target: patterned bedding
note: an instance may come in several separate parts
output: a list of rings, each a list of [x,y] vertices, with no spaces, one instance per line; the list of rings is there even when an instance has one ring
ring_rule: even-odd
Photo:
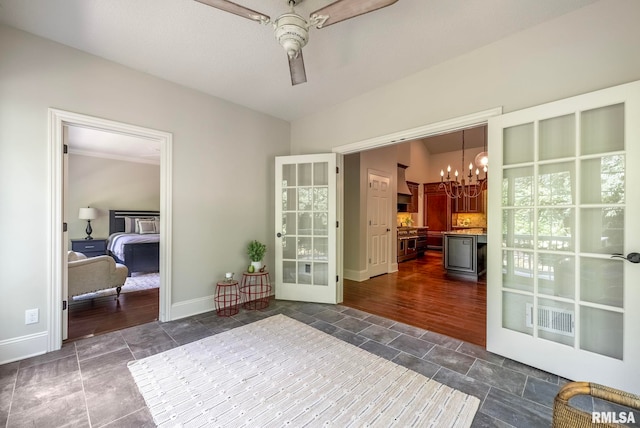
[[[110,235],[107,241],[107,249],[120,260],[124,260],[124,245],[134,243],[146,243],[159,242],[160,238],[160,234],[149,234],[127,233],[115,233]]]

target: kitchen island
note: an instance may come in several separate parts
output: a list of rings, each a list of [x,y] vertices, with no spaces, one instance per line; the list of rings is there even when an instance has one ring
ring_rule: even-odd
[[[476,229],[465,229],[453,231],[443,232],[443,259],[444,267],[448,274],[463,277],[469,279],[477,280],[479,276],[486,272],[486,233],[482,228]]]

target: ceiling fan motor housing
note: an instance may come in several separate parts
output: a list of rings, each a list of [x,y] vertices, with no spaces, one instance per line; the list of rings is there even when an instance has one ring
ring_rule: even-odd
[[[307,44],[309,35],[307,21],[299,15],[292,13],[286,13],[277,18],[274,24],[275,32],[275,36],[278,41],[285,50],[290,58],[296,58],[303,47]]]

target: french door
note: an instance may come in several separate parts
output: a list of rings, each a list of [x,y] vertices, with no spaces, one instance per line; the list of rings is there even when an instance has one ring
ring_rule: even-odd
[[[337,197],[338,171],[338,155],[334,153],[322,154],[276,157],[275,214],[276,223],[275,254],[276,262],[275,279],[276,299],[303,301],[335,304],[342,301],[341,279],[339,274],[338,215],[339,202]]]
[[[489,119],[489,149],[491,164],[488,194],[489,198],[487,304],[487,347],[490,351],[573,380],[590,381],[640,394],[640,265],[623,259],[624,255],[640,251],[640,192],[635,188],[640,181],[640,82],[628,84],[507,114]]]

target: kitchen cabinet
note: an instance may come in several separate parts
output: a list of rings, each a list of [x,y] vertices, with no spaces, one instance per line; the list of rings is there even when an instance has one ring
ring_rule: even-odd
[[[469,232],[448,232],[443,235],[444,239],[443,258],[445,268],[448,274],[465,277],[475,280],[486,271],[486,234]]]
[[[407,207],[407,213],[419,213],[419,184],[417,183],[406,181],[407,185],[411,193],[411,199]]]
[[[473,197],[464,198],[458,198],[453,201],[453,205],[452,209],[454,213],[479,213],[484,212],[483,192],[479,192],[477,196]],[[477,192],[477,186],[465,186],[468,193],[469,192]]]
[[[427,240],[427,248],[432,249],[442,249],[443,243],[442,233],[451,229],[451,212],[452,204],[450,198],[448,198],[444,190],[439,187],[439,183],[426,183],[424,186],[424,224],[428,227]]]

